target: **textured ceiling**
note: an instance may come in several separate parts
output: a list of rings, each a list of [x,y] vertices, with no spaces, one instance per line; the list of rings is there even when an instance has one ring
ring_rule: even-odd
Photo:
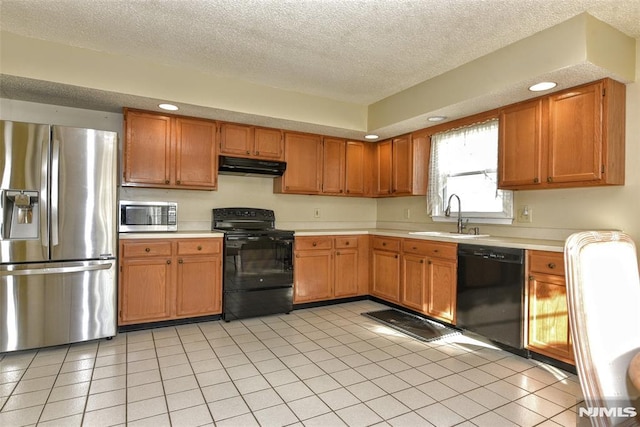
[[[367,105],[557,24],[585,11],[636,39],[640,38],[640,0],[199,0],[0,0],[0,29],[20,35],[101,51],[141,58],[167,65],[196,70],[282,89]]]

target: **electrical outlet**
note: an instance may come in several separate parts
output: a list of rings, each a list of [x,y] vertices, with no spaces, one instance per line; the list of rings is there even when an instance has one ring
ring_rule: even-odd
[[[521,223],[532,223],[533,209],[526,205],[523,206],[520,206],[517,211],[517,221]]]
[[[405,208],[404,211],[404,219],[410,219],[410,210],[409,208]]]
[[[314,211],[314,218],[320,218],[321,214],[320,215],[320,210],[319,208],[315,208]]]

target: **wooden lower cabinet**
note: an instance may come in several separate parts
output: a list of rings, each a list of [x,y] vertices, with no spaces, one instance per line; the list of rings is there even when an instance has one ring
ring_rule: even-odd
[[[401,304],[409,308],[450,323],[455,323],[456,290],[457,276],[457,246],[453,244],[412,239],[403,239],[401,294]]]
[[[400,249],[401,239],[374,236],[372,239],[371,275],[372,273],[371,289],[370,291],[372,295],[394,303],[400,303],[401,260],[400,254]]]
[[[208,315],[220,314],[222,295],[222,238],[208,238],[206,239],[132,239],[122,240],[120,244],[119,309],[118,325],[126,325]]]
[[[570,336],[563,254],[559,253],[542,251],[528,251],[528,263],[529,267],[528,282],[528,308],[529,312],[528,321],[528,348],[535,352],[567,363],[574,364],[573,347]]]
[[[368,236],[307,236],[295,238],[294,278],[294,303],[303,303],[327,300],[362,295],[366,295],[368,275],[367,268],[368,244]]]

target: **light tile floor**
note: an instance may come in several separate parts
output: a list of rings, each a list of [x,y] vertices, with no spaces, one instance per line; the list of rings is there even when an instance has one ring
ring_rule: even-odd
[[[576,375],[499,350],[464,335],[427,343],[410,338],[360,315],[386,306],[370,301],[361,301],[295,311],[289,315],[272,316],[231,322],[216,321],[119,334],[115,339],[0,355],[0,426],[38,425],[43,426],[198,426],[202,425],[231,426],[369,426],[567,426],[576,424],[576,404],[582,399]]]

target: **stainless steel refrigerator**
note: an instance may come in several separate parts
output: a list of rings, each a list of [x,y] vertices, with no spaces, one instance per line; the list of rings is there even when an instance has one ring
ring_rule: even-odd
[[[117,133],[113,132],[6,121],[0,121],[0,352],[4,352],[56,345],[114,336],[116,332],[116,300],[117,296],[116,261]]]

